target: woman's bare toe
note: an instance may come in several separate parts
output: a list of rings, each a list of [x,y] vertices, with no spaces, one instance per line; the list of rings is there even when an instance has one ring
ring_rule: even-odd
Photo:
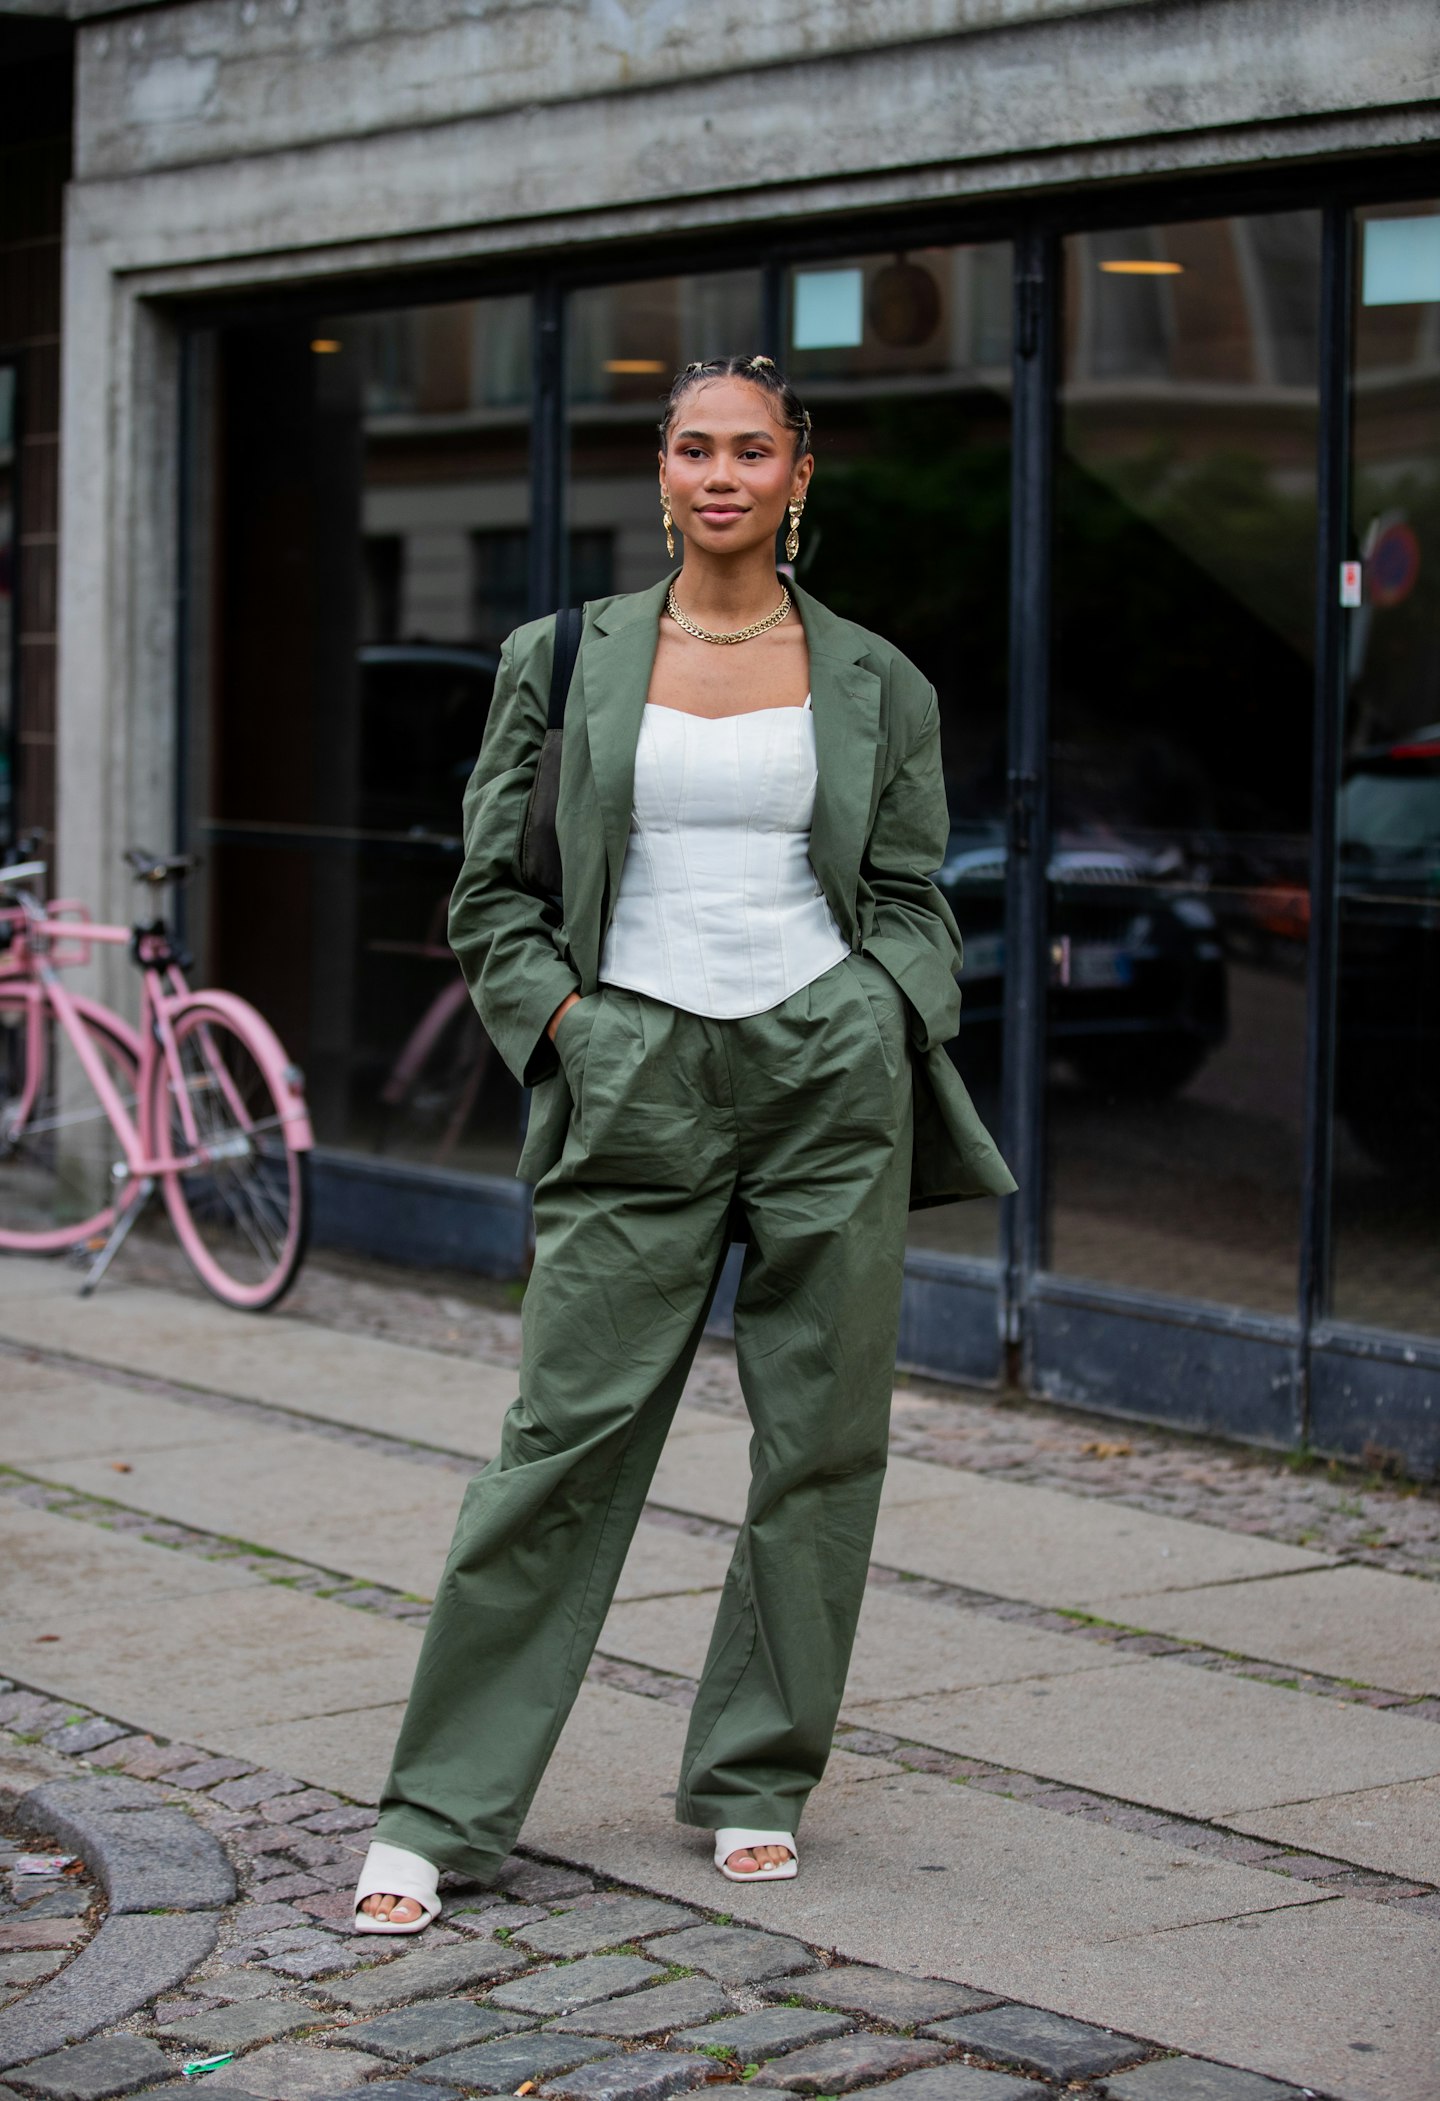
[[[386,1893],[378,1893],[364,1899],[360,1907],[363,1912],[372,1917],[391,1920],[397,1924],[412,1924],[421,1917],[423,1908],[416,1900],[406,1897],[399,1897]]]
[[[733,1853],[727,1857],[726,1865],[733,1872],[740,1874],[752,1874],[767,1866],[780,1864],[791,1858],[789,1848],[779,1846],[762,1846],[751,1850],[747,1849]]]

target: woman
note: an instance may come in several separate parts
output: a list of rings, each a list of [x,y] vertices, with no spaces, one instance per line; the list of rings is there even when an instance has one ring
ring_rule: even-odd
[[[564,729],[557,827],[565,877],[560,907],[524,887],[516,859],[547,716],[554,620],[522,627],[505,645],[481,756],[465,799],[465,863],[451,901],[450,936],[489,1034],[534,1098],[520,1173],[535,1183],[535,1263],[524,1306],[521,1396],[506,1418],[499,1454],[467,1489],[356,1900],[359,1931],[415,1932],[437,1914],[439,1869],[492,1880],[514,1841],[593,1651],[731,1239],[748,1240],[734,1315],[739,1374],[754,1428],[751,1490],[689,1727],[676,1818],[716,1831],[715,1863],[731,1880],[793,1877],[799,1814],[825,1766],[862,1597],[886,1457],[908,1206],[1014,1188],[943,1047],[958,1029],[958,933],[931,879],[948,834],[935,692],[900,652],[776,578],[775,535],[787,523],[791,561],[813,469],[808,415],[769,359],[692,364],[670,390],[659,458],[663,530],[684,535],[683,567],[661,586],[589,606]]]

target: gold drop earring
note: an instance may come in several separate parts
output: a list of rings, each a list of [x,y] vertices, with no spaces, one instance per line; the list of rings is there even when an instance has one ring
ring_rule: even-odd
[[[787,559],[793,563],[797,556],[799,548],[798,524],[804,508],[803,502],[796,501],[789,504],[789,529],[784,543]]]
[[[675,551],[675,545],[673,533],[673,518],[670,509],[668,495],[662,492],[662,526],[664,531],[668,555],[673,558]]]

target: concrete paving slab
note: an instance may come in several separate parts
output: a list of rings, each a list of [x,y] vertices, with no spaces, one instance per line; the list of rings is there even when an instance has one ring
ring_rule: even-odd
[[[1241,1831],[1403,1877],[1440,1884],[1440,1780],[1428,1779],[1374,1788],[1242,1813],[1230,1820]]]
[[[235,1723],[227,1728],[226,1748],[269,1769],[285,1772],[312,1785],[327,1788],[367,1805],[378,1803],[404,1712],[404,1700],[394,1701],[290,1721],[265,1724]]]
[[[602,1653],[697,1678],[704,1660],[721,1592],[717,1587],[697,1592],[635,1602],[616,1602],[602,1627],[599,1646]]]
[[[233,1443],[244,1436],[249,1426],[235,1417],[147,1393],[130,1386],[33,1367],[38,1382],[10,1383],[11,1360],[0,1359],[0,1462],[24,1471],[59,1458],[118,1452],[127,1457],[135,1452],[178,1445]],[[112,1480],[108,1493],[121,1494],[120,1482]]]
[[[671,1439],[734,1433],[737,1423],[733,1416],[697,1406],[682,1404],[675,1412],[668,1435]],[[743,1433],[748,1439],[749,1433],[747,1428]]]
[[[61,1642],[35,1647],[35,1636],[48,1628],[38,1619],[0,1622],[0,1672],[22,1676],[54,1696],[86,1704],[129,1724],[232,1756],[248,1756],[235,1739],[258,1725],[398,1701],[407,1694],[420,1639],[416,1629],[260,1582],[190,1597],[168,1598],[139,1609],[121,1603],[67,1622]]]
[[[873,1558],[877,1563],[1003,1596],[1072,1607],[1079,1597],[1140,1595],[1329,1566],[1326,1557],[1262,1538],[900,1457],[890,1461]],[[736,1430],[666,1447],[656,1473],[651,1499],[665,1506],[734,1524],[742,1519],[749,1480],[748,1431]]]
[[[426,1596],[433,1595],[465,1486],[462,1476],[330,1438],[253,1424],[218,1448],[203,1442],[135,1452],[128,1447],[46,1462],[43,1477],[92,1494],[115,1497],[136,1508],[350,1575]],[[123,1458],[131,1471],[118,1477],[111,1462]]]
[[[1010,1967],[1016,1995],[1127,2032],[1162,2037],[1168,2046],[1351,2101],[1433,2101],[1440,2087],[1440,1922],[1406,1917],[1398,1907],[1338,1899],[1304,1908],[1207,1923],[1086,1947],[1071,1944]]]
[[[1206,1643],[1227,1651],[1382,1688],[1421,1695],[1440,1692],[1440,1586],[1412,1577],[1363,1566],[1344,1566],[1145,1599],[1108,1597],[1087,1603],[1084,1609],[1102,1617]]]
[[[618,1602],[719,1588],[723,1582],[732,1550],[727,1542],[698,1537],[660,1525],[642,1522],[637,1529],[623,1568],[616,1594]]]
[[[6,1253],[0,1256],[0,1299],[31,1299],[43,1297],[76,1297],[80,1278],[65,1257],[43,1259]]]
[[[653,1479],[649,1499],[663,1506],[736,1525],[743,1519],[750,1482],[750,1428],[728,1425],[708,1436],[667,1440]]]
[[[1192,1816],[1227,1818],[1237,1811],[1440,1773],[1440,1732],[1434,1725],[1177,1663],[1150,1660],[1023,1685],[980,1688],[966,1693],[871,1704],[865,1717],[899,1735]]]
[[[752,1892],[728,1885],[724,1901],[735,1917],[834,1947],[843,1957],[961,1980],[998,1996],[1030,2000],[1083,2019],[1359,2101],[1434,2101],[1436,1976],[1440,1976],[1440,1926],[1376,1906],[1319,1897],[1278,1877],[1176,1853],[1174,1848],[921,1776],[907,1774],[872,1786],[818,1788],[801,1833],[804,1867],[798,1881]],[[705,1901],[713,1876],[703,1835],[675,1831],[664,1784],[685,1717],[626,1713],[631,1696],[588,1688],[525,1833],[547,1850],[685,1900]],[[933,1873],[918,1888],[918,1863],[949,1870],[942,1902]]]
[[[846,1711],[866,1702],[1051,1675],[1116,1667],[1119,1660],[1107,1647],[987,1618],[886,1585],[872,1585],[866,1592],[846,1692]],[[703,1665],[720,1593],[714,1589],[694,1595],[615,1605],[607,1619],[599,1644],[604,1652],[695,1677]]]
[[[873,1555],[875,1562],[1004,1596],[1069,1608],[1084,1597],[1141,1595],[1327,1566],[1327,1558],[1262,1538],[1051,1490],[938,1467],[932,1470],[949,1484],[946,1495],[882,1508]]]
[[[273,1313],[262,1322],[240,1318],[214,1302],[108,1280],[105,1289],[90,1300],[75,1299],[58,1329],[53,1307],[19,1291],[0,1295],[0,1337],[179,1382],[483,1457],[493,1453],[501,1421],[516,1392],[515,1370],[325,1328]]]
[[[5,1571],[0,1593],[0,1623],[44,1621],[43,1632],[66,1627],[76,1617],[89,1622],[99,1601],[137,1611],[164,1600],[256,1586],[257,1579],[241,1570],[179,1553],[95,1525],[10,1504],[0,1511],[0,1565]]]
[[[797,1880],[750,1891],[742,1884],[724,1884],[724,1907],[736,1920],[833,1948],[845,1958],[975,1984],[1007,1996],[1003,1978],[974,1976],[977,1949],[987,1948],[999,1962],[1009,1948],[1030,1951],[1285,1904],[1321,1901],[1303,1884],[1187,1854],[1135,1835],[1058,1816],[927,1776],[887,1770],[858,1782],[838,1757],[810,1802],[800,1836],[803,1869]],[[714,1905],[718,1886],[707,1836],[673,1823],[673,1792],[687,1718],[684,1712],[611,1689],[586,1686],[522,1832],[524,1843],[684,1901]]]

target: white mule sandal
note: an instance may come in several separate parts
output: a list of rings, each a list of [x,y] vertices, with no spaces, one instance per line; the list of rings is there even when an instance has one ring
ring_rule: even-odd
[[[716,1831],[714,1864],[728,1880],[744,1883],[794,1878],[798,1871],[798,1853],[793,1833],[726,1827]],[[755,1871],[747,1873],[731,1869],[727,1864],[731,1855],[764,1846],[786,1848],[791,1856],[786,1862],[759,1865]]]
[[[355,1892],[354,1930],[359,1933],[388,1934],[412,1934],[420,1931],[441,1913],[438,1885],[440,1869],[425,1859],[403,1848],[376,1841],[370,1844]],[[411,1899],[423,1908],[420,1918],[399,1922],[365,1913],[359,1907],[368,1897],[381,1894]]]

